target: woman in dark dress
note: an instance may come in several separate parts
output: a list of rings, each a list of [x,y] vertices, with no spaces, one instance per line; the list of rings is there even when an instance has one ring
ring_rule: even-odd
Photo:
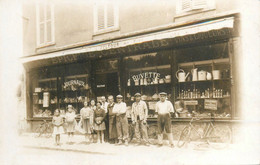
[[[105,110],[101,108],[102,104],[101,102],[97,102],[96,106],[96,110],[94,112],[94,130],[96,130],[97,134],[97,143],[100,143],[100,136],[101,138],[101,143],[104,143],[104,130],[106,129],[104,120],[106,116]]]

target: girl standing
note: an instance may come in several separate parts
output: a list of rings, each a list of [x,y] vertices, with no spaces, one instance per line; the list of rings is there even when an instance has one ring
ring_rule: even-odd
[[[60,145],[60,134],[64,133],[64,130],[62,124],[63,126],[63,118],[64,117],[60,116],[60,112],[57,108],[54,113],[54,115],[52,121],[53,126],[54,124],[53,134],[55,135],[55,139],[56,145]]]
[[[97,142],[100,143],[100,135],[101,137],[101,143],[104,143],[104,132],[103,132],[105,129],[105,124],[104,120],[106,115],[105,112],[105,110],[101,108],[102,104],[99,100],[97,103],[96,111],[95,109],[94,114],[94,119],[95,125],[94,123],[94,128],[97,132]]]
[[[75,117],[76,119],[76,115],[72,105],[68,105],[68,111],[65,116],[65,121],[67,124],[68,141],[68,143],[72,143],[72,139],[75,131],[75,127],[77,123]]]
[[[88,104],[85,100],[84,105],[84,106],[80,111],[81,118],[80,121],[82,124],[85,135],[86,142],[90,142],[90,139],[93,128],[93,113],[94,113],[92,109],[89,106],[88,108]],[[94,139],[92,138],[91,138],[92,140],[91,141]]]

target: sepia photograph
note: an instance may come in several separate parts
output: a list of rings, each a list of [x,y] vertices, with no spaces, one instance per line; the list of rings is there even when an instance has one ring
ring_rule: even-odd
[[[260,0],[254,0],[95,0],[1,0],[0,5],[0,100],[2,106],[0,112],[0,165],[6,165],[127,165],[183,165],[260,164]]]

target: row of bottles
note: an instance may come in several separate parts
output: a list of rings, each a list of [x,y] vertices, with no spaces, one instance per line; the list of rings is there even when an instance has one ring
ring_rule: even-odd
[[[217,89],[213,88],[213,90],[209,89],[209,88],[203,91],[202,91],[198,89],[194,88],[192,91],[191,89],[185,90],[181,90],[181,92],[179,94],[178,99],[188,99],[205,98],[219,98],[228,97],[230,96],[228,91],[224,91],[223,89]]]

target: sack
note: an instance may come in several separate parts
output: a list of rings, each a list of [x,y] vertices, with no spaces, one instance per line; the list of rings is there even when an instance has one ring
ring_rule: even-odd
[[[77,129],[75,130],[83,134],[85,134],[85,131],[83,130],[83,126],[81,121],[80,120],[78,124],[77,122],[75,129]]]

